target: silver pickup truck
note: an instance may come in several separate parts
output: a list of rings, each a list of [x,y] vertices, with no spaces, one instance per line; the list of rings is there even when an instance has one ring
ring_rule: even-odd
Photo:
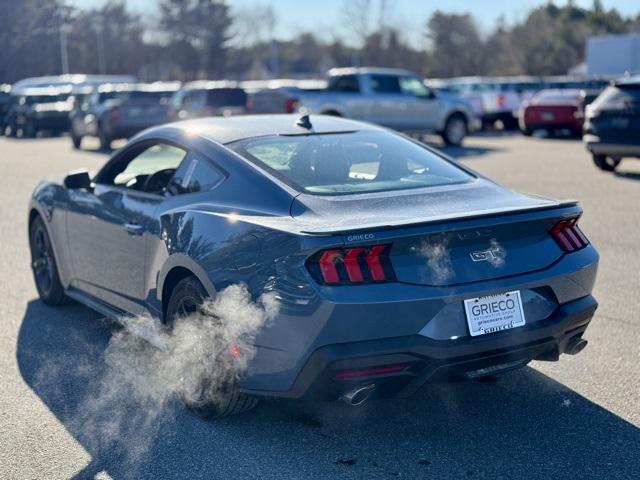
[[[375,68],[341,68],[329,70],[327,89],[323,91],[307,92],[302,89],[295,91],[295,96],[289,103],[295,102],[295,111],[303,113],[332,115],[362,120],[381,125],[397,130],[410,133],[438,133],[447,145],[460,145],[468,131],[470,122],[473,117],[470,106],[466,101],[451,95],[439,94],[426,86],[422,78],[416,74],[405,70]]]

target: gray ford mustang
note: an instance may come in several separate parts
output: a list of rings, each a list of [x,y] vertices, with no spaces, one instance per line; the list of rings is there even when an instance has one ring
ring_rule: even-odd
[[[226,401],[216,407],[219,417],[251,408],[260,396],[344,399],[355,406],[371,396],[406,396],[432,380],[480,378],[520,367],[534,359],[556,361],[562,353],[576,354],[586,345],[583,335],[598,305],[592,294],[599,255],[576,224],[583,210],[575,201],[560,201],[515,193],[420,143],[380,127],[332,117],[275,115],[203,119],[160,126],[141,133],[118,151],[92,179],[86,171],[71,172],[61,184],[46,182],[37,186],[29,206],[29,230],[33,272],[41,300],[55,306],[70,297],[108,316],[149,314],[167,323],[232,284],[244,283],[255,298],[272,291],[279,303],[278,318],[260,331],[255,341],[256,353],[249,367],[224,393]]]

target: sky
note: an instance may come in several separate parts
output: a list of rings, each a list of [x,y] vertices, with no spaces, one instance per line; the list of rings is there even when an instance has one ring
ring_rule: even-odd
[[[410,43],[418,45],[423,41],[424,25],[427,19],[437,10],[452,13],[472,13],[482,31],[487,32],[491,31],[499,17],[503,16],[509,25],[524,19],[529,11],[538,6],[546,4],[549,0],[448,0],[444,1],[428,0],[387,0],[390,24],[399,25]],[[344,5],[349,0],[227,0],[232,9],[250,9],[254,6],[272,6],[276,14],[276,23],[275,36],[279,39],[286,40],[294,37],[301,32],[310,31],[317,33],[320,39],[324,33],[330,37],[333,32],[343,33],[347,27],[344,17]],[[640,0],[602,0],[605,9],[615,8],[623,15],[638,15],[640,11]],[[148,13],[152,18],[157,16],[157,0],[126,0],[128,7],[133,11]],[[95,7],[104,4],[107,0],[68,0],[69,3],[80,7]],[[576,5],[589,7],[593,4],[593,0],[573,0]],[[555,5],[564,5],[569,0],[555,0]]]

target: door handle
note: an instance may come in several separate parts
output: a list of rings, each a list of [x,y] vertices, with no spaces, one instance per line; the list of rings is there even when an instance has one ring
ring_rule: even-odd
[[[124,225],[125,230],[131,235],[141,235],[144,231],[144,227],[141,225],[134,223],[128,223]]]

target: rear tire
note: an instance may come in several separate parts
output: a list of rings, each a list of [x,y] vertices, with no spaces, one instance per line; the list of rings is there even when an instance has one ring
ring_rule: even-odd
[[[33,121],[34,120],[28,120],[23,132],[23,137],[28,138],[35,138],[37,135],[37,130]]]
[[[594,164],[601,170],[609,172],[613,172],[621,162],[621,158],[614,158],[603,155],[597,154],[593,154],[592,157]]]
[[[111,149],[111,144],[112,140],[100,129],[99,134],[99,140],[100,150],[105,151],[110,151]]]
[[[468,129],[466,118],[462,114],[456,113],[448,118],[445,124],[444,130],[442,131],[441,136],[445,144],[451,146],[460,146],[467,135]]]
[[[217,386],[216,396],[220,401],[214,402],[206,398],[195,400],[185,397],[181,398],[187,407],[200,417],[212,420],[242,413],[250,410],[256,407],[259,401],[257,397],[251,396],[240,392],[238,384],[234,381],[229,384]],[[179,322],[181,317],[194,313],[200,308],[208,295],[201,283],[193,275],[180,281],[173,289],[167,307],[166,318],[168,322]]]
[[[67,302],[67,298],[64,292],[64,288],[60,280],[56,262],[51,242],[44,223],[39,215],[32,222],[30,230],[30,246],[32,263],[31,264],[34,278],[40,299],[45,303],[52,306],[58,306]]]
[[[75,149],[81,149],[82,137],[79,137],[72,134],[71,138],[74,150]]]

